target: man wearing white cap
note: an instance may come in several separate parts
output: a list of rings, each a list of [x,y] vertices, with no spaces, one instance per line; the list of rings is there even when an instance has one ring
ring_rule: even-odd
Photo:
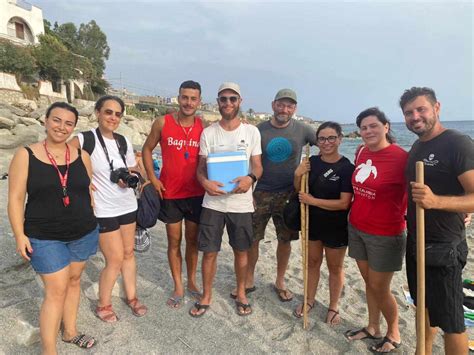
[[[198,180],[206,191],[203,202],[198,239],[198,249],[204,253],[202,263],[203,295],[200,302],[196,302],[189,312],[192,317],[199,317],[205,314],[210,305],[212,296],[212,286],[217,267],[217,255],[221,247],[224,226],[226,226],[230,244],[234,252],[237,287],[236,300],[236,311],[239,316],[246,316],[251,314],[252,310],[245,293],[245,282],[248,260],[248,250],[251,246],[253,241],[252,222],[252,214],[254,210],[252,194],[252,186],[262,174],[260,133],[256,127],[248,124],[241,123],[238,114],[242,99],[239,85],[231,82],[225,82],[219,87],[217,101],[222,119],[203,130],[201,137],[197,176]],[[209,155],[220,152],[233,153],[241,152],[245,156],[247,169],[231,181],[236,185],[230,193],[224,192],[224,184],[229,181],[216,181],[208,179],[207,160]]]
[[[301,159],[302,147],[309,142],[312,146],[316,144],[316,131],[310,126],[293,118],[297,107],[297,97],[295,91],[286,88],[278,91],[272,103],[272,107],[274,114],[271,119],[258,125],[262,141],[262,152],[263,174],[254,191],[254,198],[256,209],[253,216],[254,242],[249,252],[249,264],[246,282],[246,293],[252,292],[256,289],[254,281],[254,273],[259,254],[259,243],[264,237],[267,224],[271,216],[275,226],[278,242],[276,254],[277,264],[277,273],[274,288],[276,295],[282,303],[293,300],[293,293],[286,287],[285,276],[291,252],[291,240],[298,240],[298,232],[292,231],[285,226],[282,218],[284,205],[293,191],[294,172]]]

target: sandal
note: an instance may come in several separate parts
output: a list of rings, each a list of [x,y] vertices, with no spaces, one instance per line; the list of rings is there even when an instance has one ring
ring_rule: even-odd
[[[253,287],[245,288],[245,293],[246,295],[255,291],[256,291],[256,286],[251,286]],[[237,295],[231,292],[230,294],[230,298],[235,299],[237,298]]]
[[[253,311],[250,304],[245,304],[241,302],[236,300],[235,303],[237,311],[237,314],[240,316],[247,316],[251,314],[252,314]],[[247,311],[248,310],[250,311]]]
[[[370,347],[370,351],[374,353],[388,353],[397,352],[397,350],[401,345],[401,343],[398,343],[394,341],[387,337],[384,337],[380,343],[377,343],[377,344]],[[387,343],[393,346],[393,348],[387,351],[379,351],[379,349],[383,348],[383,346]]]
[[[300,312],[298,312],[298,308],[303,305],[301,304],[294,309],[293,314],[294,317],[299,318],[303,317],[303,307],[301,307]],[[309,313],[314,307],[314,303],[312,304],[311,305],[308,301],[307,306],[307,311],[308,315]]]
[[[341,321],[340,316],[338,311],[329,308],[327,313],[326,322],[328,324],[331,326],[337,325],[341,323]],[[328,320],[330,312],[332,312],[334,313],[332,317],[329,319]]]
[[[83,334],[79,334],[81,335],[76,335],[76,336],[69,340],[61,339],[64,341],[63,342],[72,344],[76,345],[81,348],[85,349],[89,349],[93,347],[97,342],[96,339],[90,336]]]
[[[192,296],[191,297],[197,301],[199,301],[202,297],[203,296],[201,292],[199,291],[188,289],[187,288],[188,293]]]
[[[364,327],[364,328],[352,330],[349,330],[344,333],[344,335],[349,341],[362,340],[366,339],[375,340],[379,340],[383,338],[380,336],[377,337],[377,336],[370,334],[368,330]],[[361,333],[364,334],[364,337],[357,339],[349,339]]]
[[[147,308],[144,304],[140,303],[138,299],[135,297],[134,299],[126,301],[127,305],[131,308],[133,315],[137,316],[135,317],[140,317],[144,316],[147,312]]]
[[[183,297],[179,296],[173,296],[169,298],[166,303],[167,306],[172,309],[176,309],[176,310],[181,308],[183,303]]]
[[[276,293],[278,297],[281,302],[288,302],[292,300],[293,299],[293,295],[291,291],[287,289],[281,289],[274,285],[274,290]]]
[[[205,305],[198,303],[200,302],[195,302],[193,306],[189,311],[190,316],[194,318],[198,318],[203,316],[207,311],[209,309],[210,305]],[[192,313],[193,310],[197,310],[199,312],[202,310],[204,311],[202,313]]]
[[[118,317],[112,308],[111,304],[102,307],[98,306],[97,306],[94,312],[95,315],[101,320],[107,323],[113,323],[118,321]]]

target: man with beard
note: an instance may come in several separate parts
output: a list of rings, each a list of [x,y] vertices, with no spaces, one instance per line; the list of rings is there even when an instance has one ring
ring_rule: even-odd
[[[292,89],[281,89],[277,93],[272,104],[274,114],[271,119],[258,125],[262,140],[262,152],[263,174],[256,187],[254,194],[256,210],[253,216],[254,242],[249,252],[249,264],[246,281],[246,292],[250,293],[256,290],[254,275],[256,265],[259,255],[259,242],[264,239],[266,226],[271,216],[275,227],[278,240],[276,253],[277,265],[277,271],[274,289],[280,301],[285,302],[292,301],[293,293],[286,287],[285,276],[291,252],[291,240],[298,240],[298,232],[289,230],[284,224],[282,216],[285,203],[293,191],[294,172],[301,160],[302,148],[307,143],[316,145],[316,132],[311,126],[292,118],[297,108],[297,95]],[[230,297],[234,298],[236,294],[232,293]]]
[[[198,257],[197,242],[198,227],[204,190],[196,178],[196,170],[198,162],[199,144],[200,137],[203,127],[200,117],[195,115],[201,103],[201,85],[194,81],[185,81],[180,86],[178,99],[179,109],[155,120],[143,148],[143,159],[147,175],[163,200],[161,204],[159,219],[163,221],[166,225],[168,244],[168,259],[174,283],[174,292],[166,302],[170,308],[177,309],[182,306],[185,289],[182,280],[182,257],[181,253],[182,223],[184,218],[186,247],[185,255],[187,274],[187,289],[192,297],[199,299],[201,295],[196,283],[196,274]],[[152,153],[158,143],[160,144],[163,164],[159,179],[155,176],[153,162]]]
[[[445,350],[446,354],[468,354],[468,341],[465,329],[463,311],[462,270],[466,263],[468,249],[466,241],[465,225],[468,221],[467,214],[474,211],[474,144],[471,138],[456,131],[444,128],[439,119],[440,105],[433,90],[429,88],[412,87],[401,96],[400,105],[404,115],[407,128],[419,137],[410,150],[407,167],[407,178],[410,183],[407,219],[408,225],[406,268],[410,292],[416,303],[416,202],[425,209],[425,238],[426,246],[425,253],[426,275],[426,353],[431,354],[433,341],[438,327],[444,331]],[[424,161],[425,184],[415,183],[416,161]]]
[[[234,264],[237,284],[236,303],[236,311],[238,315],[245,316],[252,314],[252,309],[245,294],[245,281],[247,266],[247,254],[253,240],[252,225],[252,213],[254,209],[252,198],[252,186],[262,174],[260,134],[257,128],[251,125],[242,123],[238,116],[240,105],[242,101],[239,85],[231,82],[225,82],[219,87],[217,101],[222,119],[206,128],[201,135],[198,171],[196,176],[206,192],[204,197],[198,239],[198,249],[204,252],[202,262],[203,296],[200,302],[195,303],[189,312],[192,317],[200,317],[205,314],[211,303],[212,293],[212,286],[217,267],[217,255],[221,247],[224,226],[226,226],[230,244],[233,250],[235,259]],[[209,180],[207,170],[207,157],[211,154],[221,152],[240,152],[244,152],[250,165],[248,171],[242,176],[236,176],[234,180],[235,187],[230,194],[222,190],[223,184],[217,181]]]

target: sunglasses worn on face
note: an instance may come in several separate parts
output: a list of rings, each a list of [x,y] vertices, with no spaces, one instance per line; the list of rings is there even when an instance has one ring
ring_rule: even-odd
[[[238,101],[239,97],[237,96],[219,96],[218,99],[220,103],[227,103],[229,100],[232,103],[236,103]]]
[[[336,136],[329,136],[327,137],[318,137],[317,139],[318,143],[322,143],[321,144],[327,141],[330,143],[332,143],[336,142],[336,141],[338,137]]]
[[[121,118],[123,114],[120,112],[114,112],[114,111],[109,109],[105,109],[104,112],[105,114],[110,115],[114,115],[118,118]]]

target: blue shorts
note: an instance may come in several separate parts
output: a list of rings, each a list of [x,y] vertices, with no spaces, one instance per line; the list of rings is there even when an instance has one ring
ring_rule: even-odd
[[[32,268],[39,274],[47,274],[56,272],[67,266],[72,262],[81,262],[86,260],[97,252],[99,232],[99,227],[97,226],[94,230],[79,239],[68,242],[53,240],[42,240],[33,238],[29,238],[33,251],[34,252],[30,255]]]

